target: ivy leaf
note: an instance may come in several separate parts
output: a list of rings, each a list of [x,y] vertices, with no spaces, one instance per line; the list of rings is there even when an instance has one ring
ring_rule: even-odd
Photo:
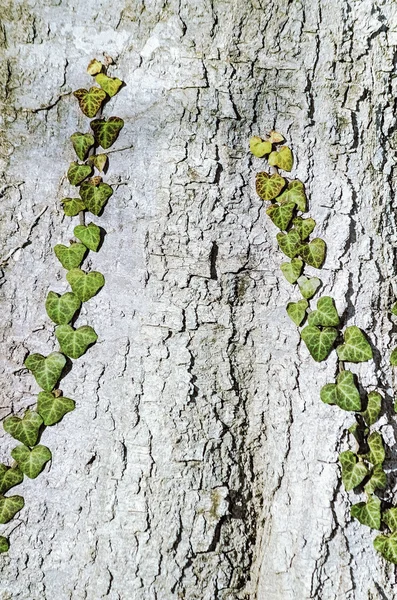
[[[22,419],[15,416],[8,417],[4,420],[3,425],[4,430],[17,440],[28,446],[34,446],[37,442],[41,425],[43,424],[43,420],[38,413],[27,409]]]
[[[397,564],[397,532],[390,535],[392,536],[379,535],[376,537],[373,543],[376,550],[388,561],[392,563]]]
[[[344,344],[337,347],[337,352],[338,356],[341,361],[357,363],[370,360],[373,356],[371,347],[361,330],[355,326],[346,327],[344,334]]]
[[[54,248],[55,255],[66,270],[69,270],[80,266],[85,256],[87,251],[87,247],[83,244],[79,243],[73,243],[68,247],[61,244],[57,244]]]
[[[278,233],[276,237],[279,246],[283,253],[287,255],[289,258],[293,258],[299,254],[301,246],[301,242],[299,234],[296,230],[292,230],[286,234],[282,233]]]
[[[378,464],[374,466],[374,467],[371,473],[371,478],[364,487],[365,492],[369,495],[373,494],[376,489],[385,489],[387,482],[387,478],[386,474],[383,470],[382,465]]]
[[[79,225],[74,228],[74,235],[88,248],[93,251],[97,251],[101,241],[101,230],[98,226],[93,223],[89,223],[87,226],[83,225]]]
[[[113,193],[113,189],[108,184],[104,183],[94,184],[96,183],[86,182],[80,186],[80,195],[88,211],[97,216],[99,215]]]
[[[69,181],[71,185],[77,186],[85,179],[91,175],[93,170],[91,166],[84,164],[80,164],[76,162],[72,162],[68,170],[67,175]]]
[[[88,158],[88,163],[93,165],[101,172],[103,172],[105,168],[108,161],[108,157],[107,154],[101,154],[97,155],[93,155]]]
[[[293,226],[299,233],[302,241],[306,240],[310,235],[314,229],[316,224],[315,220],[311,218],[304,219],[301,217],[295,217],[293,220]]]
[[[4,553],[8,551],[9,549],[9,543],[8,539],[3,536],[0,536],[0,553]]]
[[[20,496],[16,495],[7,497],[4,496],[0,496],[0,524],[5,524],[11,520],[24,506],[24,499]]]
[[[293,158],[292,153],[289,147],[283,146],[277,151],[273,151],[268,158],[268,162],[270,166],[276,166],[284,170],[289,172],[292,170],[293,162]]]
[[[397,366],[397,348],[395,348],[392,352],[390,358],[390,364],[393,366]]]
[[[86,302],[95,295],[102,288],[105,283],[105,277],[99,272],[94,271],[86,273],[80,269],[72,269],[67,273],[66,278],[68,282],[71,286],[73,291],[82,302]],[[50,389],[45,391],[51,391]]]
[[[260,172],[256,174],[256,189],[257,193],[261,199],[265,201],[269,201],[275,199],[280,193],[284,187],[286,182],[279,174],[274,174],[270,175],[266,172]]]
[[[381,517],[381,502],[379,498],[375,496],[371,496],[367,502],[368,503],[362,502],[356,504],[351,507],[351,513],[352,517],[356,518],[360,523],[369,527],[373,529],[380,529]]]
[[[295,207],[295,202],[287,202],[280,205],[276,204],[269,206],[266,212],[274,224],[281,230],[286,230],[291,221],[294,213]]]
[[[83,326],[75,329],[69,325],[61,325],[56,328],[55,334],[62,351],[66,355],[74,359],[76,359],[80,357],[87,351],[88,347],[97,341],[97,335],[93,328],[89,326]]]
[[[90,125],[93,131],[95,138],[98,143],[102,148],[107,149],[112,146],[117,139],[120,132],[124,125],[124,121],[118,117],[111,117],[107,120],[103,118],[91,121]]]
[[[85,160],[91,147],[95,144],[95,137],[91,134],[83,134],[79,132],[75,132],[77,133],[72,134],[71,139],[74,149],[78,157],[81,161]]]
[[[293,258],[290,262],[286,262],[281,264],[281,270],[283,274],[289,283],[293,284],[297,281],[301,274],[303,267],[303,261],[297,258]]]
[[[91,60],[87,68],[87,73],[93,76],[101,72],[103,66],[101,62],[96,59],[92,59],[94,60]]]
[[[23,480],[23,474],[18,466],[13,467],[9,467],[4,464],[0,464],[0,494],[2,495],[10,489],[15,486],[20,484]]]
[[[22,445],[16,447],[11,451],[11,455],[17,463],[23,473],[27,476],[32,479],[36,478],[41,472],[46,464],[52,457],[50,450],[46,446],[40,445],[36,446],[32,449]]]
[[[373,391],[368,394],[367,409],[361,413],[367,425],[371,426],[378,420],[381,409],[382,397],[377,391]]]
[[[313,297],[320,286],[321,284],[321,280],[315,277],[311,278],[307,278],[306,276],[300,276],[297,280],[300,292],[305,299],[309,299]]]
[[[320,395],[320,399],[326,404],[333,405],[337,405],[338,403],[337,386],[336,384],[326,384],[321,388]]]
[[[389,528],[392,532],[396,532],[397,530],[397,507],[393,507],[383,512],[382,516],[382,520]]]
[[[119,79],[110,77],[103,73],[96,74],[95,80],[106,93],[112,98],[119,90],[123,82]]]
[[[86,208],[83,202],[80,198],[65,198],[61,200],[62,205],[65,215],[70,217],[78,215],[81,210],[82,212]]]
[[[57,396],[50,392],[40,392],[38,396],[37,410],[43,419],[45,426],[51,426],[59,422],[63,417],[67,413],[74,410],[75,406],[75,402],[68,398],[61,396]]]
[[[305,212],[307,208],[307,200],[305,192],[304,184],[299,180],[293,180],[288,184],[287,189],[278,197],[278,202],[282,203],[285,202],[294,201],[297,207],[301,212]]]
[[[81,306],[81,302],[77,296],[72,292],[67,292],[61,296],[53,291],[50,291],[47,296],[45,307],[48,315],[52,321],[59,325],[70,323],[74,316]]]
[[[376,431],[369,435],[367,441],[370,451],[366,456],[367,460],[374,465],[382,465],[385,459],[385,451],[382,437],[379,432]]]
[[[391,313],[396,316],[397,316],[397,302],[396,302],[391,309]]]
[[[359,391],[354,382],[354,375],[349,371],[345,370],[338,375],[336,384],[327,384],[321,389],[320,396],[322,401],[328,404],[337,404],[342,410],[351,411],[361,411],[361,401]]]
[[[285,139],[282,134],[279,133],[273,130],[272,130],[269,135],[269,141],[272,143],[276,144],[285,141]]]
[[[319,298],[317,305],[317,309],[309,314],[308,319],[308,324],[310,325],[326,327],[334,327],[339,325],[339,317],[335,305],[333,298],[326,296]]]
[[[268,154],[272,151],[272,143],[269,141],[265,141],[261,139],[261,138],[257,136],[252,136],[249,143],[251,153],[255,156],[260,158]]]
[[[317,327],[308,325],[301,332],[301,337],[305,343],[311,355],[315,361],[319,362],[325,359],[331,351],[338,334],[337,330],[331,327],[326,327],[321,330]]]
[[[78,100],[80,108],[85,115],[90,118],[94,117],[100,109],[103,102],[107,96],[104,90],[95,86],[92,86],[89,91],[83,88],[76,90],[73,94]]]
[[[320,269],[324,262],[325,258],[326,249],[326,245],[324,241],[320,238],[316,238],[306,244],[302,244],[300,250],[300,255],[304,261],[304,262],[313,267]]]
[[[363,462],[358,462],[357,455],[350,451],[344,451],[339,456],[339,460],[341,464],[342,472],[342,481],[347,492],[359,486],[368,474],[368,470]]]
[[[289,316],[295,324],[299,327],[303,321],[306,315],[306,309],[308,308],[309,304],[306,299],[302,299],[297,302],[292,302],[288,303],[287,308],[287,312]]]
[[[66,363],[66,359],[64,355],[58,352],[53,352],[46,357],[45,357],[40,354],[30,354],[24,362],[25,367],[32,372],[39,386],[45,391],[52,391],[60,378],[64,367]]]

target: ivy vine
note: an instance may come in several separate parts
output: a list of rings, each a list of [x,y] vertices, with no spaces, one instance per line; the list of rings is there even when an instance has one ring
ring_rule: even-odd
[[[307,211],[307,201],[304,184],[297,179],[291,180],[279,171],[290,173],[293,166],[293,156],[290,148],[285,145],[279,146],[286,140],[277,132],[273,131],[263,139],[257,136],[250,138],[250,150],[255,157],[267,159],[271,172],[262,171],[256,174],[256,190],[260,198],[267,203],[266,213],[279,231],[276,236],[279,248],[290,260],[281,264],[281,271],[287,281],[295,286],[301,295],[300,299],[288,303],[286,309],[290,319],[300,328],[300,336],[314,360],[318,362],[325,360],[335,347],[338,360],[338,374],[335,381],[322,387],[320,397],[323,402],[355,413],[355,421],[348,431],[356,442],[356,449],[343,451],[339,456],[342,481],[347,492],[352,490],[365,494],[366,500],[351,506],[351,516],[370,528],[381,532],[374,540],[374,547],[387,561],[397,564],[397,507],[393,507],[385,496],[387,477],[383,466],[386,454],[383,438],[379,431],[370,429],[377,423],[381,413],[383,398],[378,391],[360,392],[356,375],[345,368],[345,363],[361,363],[373,359],[372,348],[364,332],[354,325],[344,327],[336,308],[334,299],[328,295],[318,298],[315,309],[310,303],[321,286],[320,278],[303,275],[306,264],[320,270],[326,258],[326,242],[319,237],[309,238],[317,225],[313,218],[303,216]],[[397,367],[397,348],[391,353],[390,364]],[[397,302],[391,309],[392,314],[397,315]]]
[[[102,111],[107,102],[119,91],[123,84],[121,80],[106,73],[112,59],[103,64],[95,59],[89,63],[87,71],[95,80],[98,85],[93,85],[89,90],[79,89],[73,92],[84,115],[92,119],[90,125],[92,133],[75,132],[70,137],[77,159],[68,167],[67,176],[70,185],[78,187],[78,197],[62,198],[61,205],[66,216],[79,218],[79,223],[74,229],[74,237],[69,246],[58,244],[54,247],[55,255],[66,272],[66,278],[72,290],[61,295],[50,290],[46,299],[45,308],[49,317],[55,324],[55,336],[60,348],[45,356],[31,352],[24,361],[24,366],[31,372],[40,388],[35,408],[26,410],[22,417],[12,415],[3,420],[3,429],[21,444],[12,449],[11,456],[14,462],[10,465],[0,463],[0,524],[6,524],[24,508],[24,498],[19,495],[4,495],[22,482],[25,476],[34,480],[52,458],[50,449],[39,443],[43,430],[56,424],[69,412],[75,409],[75,401],[64,396],[58,387],[68,360],[80,358],[99,338],[90,325],[75,326],[82,304],[97,294],[106,283],[102,273],[94,271],[85,272],[81,267],[89,251],[98,252],[103,240],[104,231],[93,222],[85,223],[86,212],[99,217],[113,193],[113,188],[101,179],[107,169],[108,157],[106,153],[98,153],[99,148],[106,150],[114,144],[124,124],[121,118],[114,116],[103,118]],[[0,553],[9,551],[9,539],[0,535]]]

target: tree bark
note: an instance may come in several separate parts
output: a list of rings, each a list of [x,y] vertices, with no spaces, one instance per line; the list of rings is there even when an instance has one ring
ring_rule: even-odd
[[[333,296],[345,324],[362,326],[378,350],[373,362],[354,368],[365,388],[382,390],[386,399],[380,430],[391,447],[388,462],[392,490],[396,455],[392,411],[393,379],[387,356],[394,339],[389,310],[395,295],[395,123],[397,20],[394,0],[212,1],[115,0],[104,5],[88,0],[3,2],[0,46],[4,55],[0,75],[3,136],[0,149],[3,175],[1,229],[2,263],[3,365],[1,418],[33,405],[39,388],[22,364],[28,351],[46,354],[56,349],[54,329],[43,308],[48,291],[67,292],[66,276],[51,248],[57,243],[67,243],[79,219],[64,218],[59,199],[73,194],[64,175],[74,155],[69,137],[74,131],[88,132],[88,120],[80,112],[71,91],[91,84],[85,69],[90,59],[108,54],[117,62],[112,72],[127,84],[107,106],[105,116],[118,115],[126,122],[112,154],[106,181],[116,188],[99,223],[108,232],[101,252],[88,258],[88,266],[105,273],[106,285],[99,295],[85,304],[77,324],[94,326],[100,339],[62,381],[63,394],[76,400],[77,408],[58,425],[45,430],[42,440],[53,452],[52,464],[36,481],[25,480],[17,491],[25,497],[26,507],[1,533],[11,533],[11,550],[1,557],[1,599],[223,600],[390,599],[394,593],[394,568],[383,561],[371,546],[375,534],[350,518],[349,509],[356,496],[341,487],[337,453],[349,447],[346,431],[353,417],[320,402],[320,387],[336,377],[335,352],[325,363],[315,364],[299,341],[299,333],[284,311],[288,301],[299,297],[282,276],[274,228],[255,192],[254,180],[263,163],[248,153],[248,138],[274,128],[285,135],[295,154],[294,175],[305,183],[316,231],[328,244],[322,291]],[[14,442],[4,433],[0,458],[6,462]]]

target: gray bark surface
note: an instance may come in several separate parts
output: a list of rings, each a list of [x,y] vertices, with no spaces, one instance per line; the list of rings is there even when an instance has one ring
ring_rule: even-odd
[[[47,354],[56,348],[54,329],[43,308],[48,291],[65,292],[69,286],[51,247],[68,241],[78,220],[64,217],[59,200],[73,194],[64,174],[74,157],[69,137],[75,131],[88,131],[88,120],[79,111],[71,91],[89,85],[86,64],[106,52],[117,62],[113,73],[127,83],[105,111],[126,120],[104,180],[116,186],[102,219],[92,218],[108,232],[99,255],[90,253],[87,265],[105,274],[106,287],[84,306],[78,324],[94,326],[100,339],[61,382],[64,395],[76,399],[77,409],[56,426],[45,430],[41,441],[53,451],[53,463],[36,481],[25,480],[18,490],[25,497],[26,507],[1,533],[11,533],[11,552],[1,556],[0,600],[227,600],[394,599],[394,567],[386,565],[371,546],[375,534],[349,517],[350,503],[361,499],[341,488],[337,454],[349,447],[346,432],[353,417],[321,403],[318,391],[337,374],[334,353],[326,363],[314,364],[284,309],[288,301],[299,296],[281,276],[275,230],[254,190],[255,173],[264,164],[248,155],[248,137],[275,128],[285,134],[295,153],[294,175],[306,184],[316,231],[328,244],[327,261],[320,275],[324,292],[332,295],[347,324],[364,328],[379,351],[373,362],[353,368],[366,388],[382,385],[388,405],[379,427],[391,448],[388,465],[392,490],[394,483],[396,426],[391,409],[393,383],[387,352],[393,344],[393,329],[388,312],[395,296],[395,124],[397,16],[394,0],[213,1],[139,0],[102,2],[70,0],[1,1],[0,51],[1,160],[2,368],[1,419],[34,404],[38,388],[22,363],[28,351]],[[7,460],[14,441],[2,432],[0,460]]]

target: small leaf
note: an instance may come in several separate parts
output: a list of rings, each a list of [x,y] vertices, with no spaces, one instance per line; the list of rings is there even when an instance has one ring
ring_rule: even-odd
[[[326,327],[334,327],[339,325],[339,317],[335,305],[334,301],[331,297],[325,296],[319,299],[317,303],[317,309],[309,314],[308,319],[308,324],[310,325]]]
[[[311,355],[315,361],[319,362],[325,359],[331,351],[338,334],[337,330],[331,327],[327,327],[321,330],[315,326],[307,325],[301,332],[301,337],[305,343]]]
[[[45,357],[40,354],[30,354],[24,362],[24,366],[32,372],[39,386],[45,391],[52,391],[60,378],[64,367],[66,363],[66,359],[64,355],[58,352],[53,352],[46,357]]]
[[[280,193],[284,187],[286,183],[285,179],[279,175],[275,173],[270,176],[267,172],[260,172],[256,174],[256,189],[257,193],[261,199],[265,201],[269,201],[275,199]]]
[[[66,276],[68,282],[71,286],[73,291],[82,302],[86,302],[95,295],[102,288],[105,283],[104,276],[99,272],[94,271],[86,273],[80,269],[71,269]]]
[[[315,220],[311,218],[304,219],[301,217],[295,217],[293,220],[293,226],[299,233],[302,241],[306,240],[310,235],[314,229],[316,224]]]
[[[4,420],[3,425],[4,430],[17,440],[28,446],[34,446],[37,442],[41,425],[43,424],[43,420],[38,413],[27,409],[22,419],[15,416],[8,417]]]
[[[251,153],[255,156],[260,158],[271,152],[272,148],[272,142],[264,140],[257,136],[252,136],[249,143]]]
[[[326,384],[321,388],[320,395],[321,400],[326,404],[332,405],[336,405],[338,402],[337,389],[337,385],[335,384]]]
[[[76,162],[72,162],[68,170],[67,175],[69,181],[71,185],[75,185],[75,186],[79,185],[82,181],[91,175],[93,170],[91,166],[84,164],[80,164]]]
[[[299,253],[301,246],[301,242],[299,234],[296,230],[292,230],[286,234],[282,233],[278,233],[276,237],[279,246],[283,253],[286,254],[290,258],[294,258]]]
[[[282,263],[280,268],[283,274],[289,283],[293,284],[297,281],[301,274],[303,267],[303,261],[297,258],[295,258],[288,262]]]
[[[381,409],[382,400],[382,396],[376,391],[371,391],[368,395],[367,407],[365,411],[361,413],[367,425],[371,426],[378,420]]]
[[[295,324],[299,327],[303,321],[306,315],[306,310],[310,304],[304,299],[297,302],[292,302],[288,303],[287,308],[287,312],[289,316]]]
[[[276,226],[282,231],[286,230],[291,221],[294,213],[295,207],[295,202],[287,202],[280,205],[276,204],[272,204],[266,211],[267,214]]]
[[[328,404],[337,404],[342,409],[348,411],[361,411],[361,401],[359,392],[354,382],[354,375],[349,371],[343,371],[338,375],[336,384],[327,384],[321,389],[320,396],[322,401]]]
[[[72,93],[78,100],[80,108],[85,115],[90,118],[94,117],[100,109],[103,102],[107,96],[105,92],[100,88],[94,86],[88,91],[85,89],[79,89]]]
[[[40,392],[38,396],[37,410],[43,419],[45,426],[51,426],[59,422],[63,417],[67,413],[74,410],[75,406],[75,402],[68,398],[61,396],[57,396],[50,392]]]
[[[71,358],[76,359],[82,356],[87,351],[88,347],[97,341],[97,335],[93,328],[89,326],[83,326],[75,329],[69,325],[61,325],[56,328],[55,334],[61,349],[63,353]]]
[[[106,166],[108,161],[108,157],[107,154],[101,154],[97,155],[89,156],[88,161],[89,164],[93,164],[100,172],[103,172]]]
[[[120,79],[116,78],[112,78],[108,76],[103,73],[96,74],[95,80],[106,93],[112,98],[119,90],[123,83]]]
[[[326,249],[326,245],[324,241],[320,238],[316,238],[306,244],[301,244],[300,255],[304,262],[311,266],[319,269],[323,265],[325,258]]]
[[[392,532],[396,532],[397,530],[397,508],[393,507],[383,512],[382,516],[382,520],[389,528]]]
[[[24,499],[20,496],[16,495],[7,497],[4,496],[0,496],[0,524],[5,524],[11,520],[24,506]]]
[[[68,247],[61,244],[57,244],[54,248],[55,255],[66,270],[69,270],[80,266],[85,256],[87,251],[87,247],[83,244],[79,243],[73,243]]]
[[[342,469],[342,481],[347,492],[359,486],[368,474],[368,470],[363,462],[359,462],[357,457],[352,451],[346,451],[339,454],[339,459]]]
[[[86,207],[81,199],[82,198],[65,198],[61,200],[62,205],[65,215],[70,217],[78,215],[80,211],[84,211]]]
[[[268,162],[270,166],[276,166],[288,172],[292,171],[293,162],[293,158],[292,153],[289,147],[283,146],[277,151],[273,151],[268,158]]]
[[[397,348],[395,348],[392,352],[390,358],[390,364],[393,366],[397,366]]]
[[[57,324],[66,324],[71,322],[75,314],[81,308],[81,302],[77,296],[72,292],[68,292],[60,296],[60,295],[52,291],[50,291],[47,296],[45,307],[47,313],[51,320]]]
[[[269,141],[272,143],[276,144],[285,141],[285,139],[282,134],[279,133],[273,130],[272,130],[269,135]]]
[[[74,233],[75,237],[79,239],[86,247],[93,251],[97,251],[101,241],[101,230],[98,226],[93,223],[89,223],[87,226],[83,225],[79,225],[74,228]]]
[[[95,185],[95,183],[85,182],[80,186],[80,193],[87,210],[97,216],[100,214],[109,199],[113,193],[113,189],[107,183],[99,183],[99,185]]]
[[[391,313],[396,316],[397,316],[397,302],[396,302],[391,309]]]
[[[111,117],[107,120],[103,118],[92,121],[90,125],[93,131],[95,138],[98,143],[102,148],[107,149],[112,146],[117,139],[120,132],[124,125],[124,121],[118,117]]]
[[[309,299],[313,297],[320,286],[321,284],[321,280],[315,277],[311,278],[307,278],[306,276],[300,276],[297,281],[300,291],[302,295],[305,299]]]
[[[92,59],[94,60],[91,60],[87,68],[88,75],[89,74],[93,76],[101,72],[103,66],[101,62],[96,59]]]
[[[294,201],[297,207],[301,212],[305,212],[307,208],[307,200],[305,192],[304,184],[299,180],[292,180],[288,185],[286,190],[279,196],[278,201],[280,203]]]
[[[379,464],[374,466],[373,470],[372,470],[370,479],[364,487],[365,492],[369,495],[373,494],[376,489],[385,489],[387,482],[387,478],[386,474],[383,470],[382,466]]]
[[[13,467],[9,467],[4,464],[0,464],[0,494],[2,495],[10,489],[15,486],[20,484],[23,480],[23,474],[18,466]]]
[[[95,143],[95,137],[91,134],[83,134],[79,132],[75,132],[77,133],[72,134],[71,139],[74,149],[79,159],[83,162],[87,157],[88,153],[90,149]]]
[[[344,344],[337,347],[337,352],[338,356],[341,361],[353,362],[354,363],[363,362],[369,360],[373,357],[372,350],[362,331],[357,326],[351,326],[346,328],[344,335]]]
[[[397,564],[397,532],[390,535],[392,536],[379,535],[376,537],[373,543],[376,550],[388,561],[392,563]]]
[[[8,539],[3,536],[0,536],[0,553],[4,553],[8,551],[9,549],[9,543]]]
[[[17,463],[23,473],[27,476],[32,479],[36,478],[42,471],[45,465],[52,457],[50,450],[46,447],[42,445],[39,445],[30,450],[27,446],[22,445],[16,447],[11,451],[11,455]]]
[[[379,432],[376,431],[369,435],[367,441],[370,451],[366,456],[369,462],[370,462],[374,465],[382,465],[385,459],[385,451],[382,437]]]
[[[375,496],[371,496],[367,502],[368,503],[362,502],[356,504],[351,507],[351,513],[352,517],[356,518],[360,523],[369,527],[373,529],[380,529],[381,517],[381,502],[379,498]]]

